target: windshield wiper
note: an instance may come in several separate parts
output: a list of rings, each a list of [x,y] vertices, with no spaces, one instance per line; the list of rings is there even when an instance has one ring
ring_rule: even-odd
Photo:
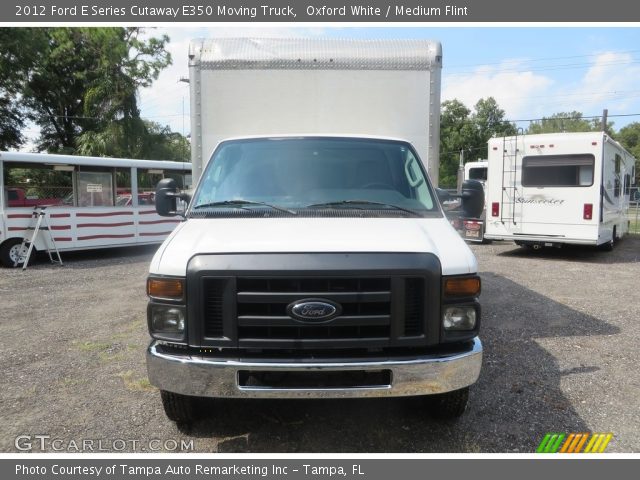
[[[415,211],[401,207],[397,205],[380,202],[371,201],[365,200],[344,200],[340,201],[337,201],[313,204],[308,205],[304,208],[331,208],[343,206],[364,205],[371,205],[380,206],[397,210],[405,212],[410,214],[414,216],[422,217],[422,215]]]
[[[268,207],[275,210],[295,215],[297,214],[297,212],[275,205],[264,202],[240,199],[236,199],[232,200],[229,200],[213,202],[197,205],[192,208],[196,209],[212,207],[222,207],[226,206],[233,207],[246,210],[250,210],[250,208],[246,208],[246,206],[251,205],[256,205]]]

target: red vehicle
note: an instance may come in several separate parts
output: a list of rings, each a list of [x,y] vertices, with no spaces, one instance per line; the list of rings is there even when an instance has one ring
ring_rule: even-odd
[[[8,198],[8,207],[31,207],[40,206],[59,205],[63,204],[63,199],[57,198],[31,198],[27,197],[25,190],[21,188],[9,187],[11,188],[7,188]]]

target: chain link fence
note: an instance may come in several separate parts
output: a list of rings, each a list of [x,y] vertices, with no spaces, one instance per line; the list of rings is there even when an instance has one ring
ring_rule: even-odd
[[[9,206],[20,206],[26,201],[27,203],[32,202],[39,201],[50,204],[58,204],[73,205],[73,188],[69,186],[35,185],[28,183],[15,183],[6,187],[5,195]]]
[[[630,226],[629,231],[632,234],[640,234],[640,206],[639,202],[633,202],[630,206],[628,213],[628,218],[630,222]]]

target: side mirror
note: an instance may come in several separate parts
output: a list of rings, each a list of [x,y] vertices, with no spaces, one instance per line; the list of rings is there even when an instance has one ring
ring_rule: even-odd
[[[439,188],[435,188],[436,194],[441,204],[444,204],[445,202],[453,200],[453,198],[451,194],[447,191],[443,189]]]
[[[181,194],[178,189],[175,180],[171,178],[164,178],[156,186],[155,204],[157,213],[162,216],[172,217],[173,216],[182,215],[182,212],[178,211],[177,204],[178,204],[177,200],[181,200],[187,203],[191,200],[189,194]]]
[[[463,182],[461,195],[462,203],[462,208],[465,216],[471,218],[479,218],[482,214],[484,207],[484,201],[485,197],[484,193],[484,189],[481,183],[476,180],[467,180]]]

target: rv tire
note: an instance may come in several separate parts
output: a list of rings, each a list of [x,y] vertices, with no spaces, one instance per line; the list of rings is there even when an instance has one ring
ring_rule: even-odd
[[[617,240],[618,240],[617,236],[616,227],[614,227],[613,230],[611,240],[605,243],[598,246],[599,249],[603,251],[611,251],[613,250]]]

